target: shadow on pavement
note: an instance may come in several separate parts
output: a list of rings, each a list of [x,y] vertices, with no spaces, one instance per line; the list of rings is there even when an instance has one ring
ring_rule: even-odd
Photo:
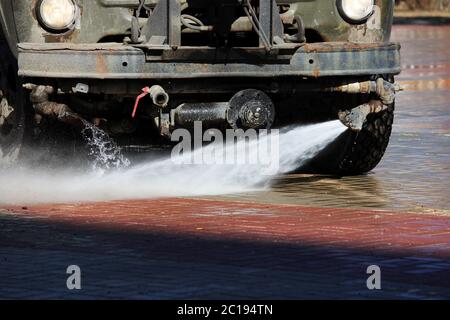
[[[86,226],[69,223],[37,221],[0,213],[0,298],[13,299],[59,298],[154,299],[297,299],[329,298],[333,299],[364,298],[374,299],[389,298],[450,298],[450,260],[427,257],[419,257],[399,252],[392,254],[355,248],[309,245],[305,243],[279,243],[264,241],[244,241],[204,235],[194,236],[190,234],[150,231],[140,232],[124,231],[92,225]],[[66,289],[66,268],[70,265],[79,265],[82,271],[82,291],[73,292]],[[382,272],[382,291],[369,291],[366,286],[367,266],[380,265]]]

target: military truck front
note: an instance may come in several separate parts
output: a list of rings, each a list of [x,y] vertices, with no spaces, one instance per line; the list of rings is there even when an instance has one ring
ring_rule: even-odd
[[[370,150],[354,152],[347,142],[324,168],[335,173],[351,174],[369,171],[380,161],[389,140],[395,93],[398,89],[393,83],[393,76],[400,72],[399,44],[390,43],[394,1],[390,0],[220,0],[18,0],[3,1],[0,7],[3,34],[11,53],[11,64],[17,63],[17,74],[30,96],[34,112],[42,117],[55,118],[73,126],[85,120],[93,120],[113,136],[139,137],[139,142],[150,143],[158,136],[170,138],[172,131],[181,127],[191,128],[195,121],[201,121],[208,127],[254,129],[280,126],[295,122],[317,122],[340,117],[350,128],[361,132],[349,138],[358,145],[372,139]],[[355,126],[355,112],[364,120]],[[2,92],[13,91],[7,84],[3,84]],[[23,106],[11,104],[15,110]],[[373,134],[381,130],[387,135]]]

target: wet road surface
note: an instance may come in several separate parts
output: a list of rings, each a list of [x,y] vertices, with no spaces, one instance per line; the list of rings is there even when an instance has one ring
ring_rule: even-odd
[[[193,299],[302,299],[327,298],[337,299],[426,298],[441,299],[450,297],[450,219],[441,216],[357,210],[277,205],[269,205],[185,199],[144,200],[93,204],[35,206],[25,208],[11,208],[0,214],[0,224],[4,231],[0,235],[1,298],[71,298]],[[66,268],[74,263],[82,269],[82,291],[68,291],[66,287]],[[378,265],[382,271],[382,290],[367,290],[367,266]]]
[[[450,154],[450,26],[402,26],[395,27],[394,39],[402,42],[404,73],[397,79],[408,89],[399,95],[397,102],[397,116],[391,145],[381,165],[369,175],[337,179],[323,176],[293,175],[279,178],[271,191],[203,199],[174,199],[139,201],[125,201],[91,204],[71,204],[17,207],[1,207],[0,216],[0,298],[82,298],[187,299],[214,298],[218,299],[263,298],[370,298],[450,298]],[[70,265],[79,265],[82,271],[82,291],[69,291],[66,287],[66,268]],[[379,265],[382,271],[382,290],[368,291],[366,268],[371,265]]]
[[[243,201],[287,203],[305,205],[333,207],[347,207],[389,210],[405,210],[423,213],[450,214],[450,30],[450,26],[415,26],[404,25],[396,26],[393,35],[393,41],[402,42],[402,65],[404,70],[397,80],[406,90],[398,94],[396,105],[396,115],[392,138],[386,154],[381,163],[374,171],[365,176],[339,178],[305,175],[292,175],[279,178],[269,192],[234,195],[220,198]]]

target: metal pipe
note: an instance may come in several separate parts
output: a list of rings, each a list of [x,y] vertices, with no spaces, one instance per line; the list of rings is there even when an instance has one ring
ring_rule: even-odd
[[[225,124],[232,128],[253,129],[265,128],[269,129],[273,125],[275,114],[275,109],[272,101],[264,92],[253,89],[247,89],[239,92],[234,95],[229,102],[190,103],[184,103],[171,112],[171,127],[181,126],[184,127],[190,126],[197,121],[201,121],[206,126]]]
[[[55,102],[49,101],[49,96],[54,93],[54,88],[50,86],[37,85],[28,83],[23,85],[24,88],[31,90],[30,97],[33,107],[37,114],[48,117],[56,119],[60,121],[71,125],[80,129],[83,129],[85,126],[85,120],[79,115],[70,109],[67,105]]]
[[[176,125],[184,127],[192,125],[195,121],[201,121],[204,126],[217,125],[221,124],[225,122],[227,118],[227,111],[229,108],[229,102],[213,102],[211,103],[185,103],[181,105],[172,111],[172,125],[175,126]]]
[[[396,93],[403,90],[401,86],[396,83],[392,83],[383,79],[384,78],[379,78],[375,81],[356,82],[328,89],[325,91],[335,92],[339,92],[353,94],[365,94],[376,93],[384,104],[388,105],[394,103]]]
[[[148,91],[149,94],[152,100],[153,104],[161,108],[163,108],[167,106],[169,102],[169,96],[167,92],[160,86],[159,85],[155,85],[151,87],[150,87]]]
[[[160,86],[159,85],[155,85],[151,87],[145,87],[141,89],[142,93],[136,97],[136,99],[132,113],[132,118],[134,118],[135,117],[139,106],[140,100],[149,95],[154,105],[159,106],[157,107],[163,108],[167,106],[169,101],[169,96],[165,90]]]
[[[351,110],[342,111],[338,113],[339,119],[343,124],[352,130],[358,132],[362,130],[368,115],[374,113],[378,113],[388,109],[387,105],[383,104],[383,102],[379,100],[372,100],[367,103],[361,105]]]

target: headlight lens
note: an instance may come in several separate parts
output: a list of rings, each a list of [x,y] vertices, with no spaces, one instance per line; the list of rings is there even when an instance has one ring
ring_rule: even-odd
[[[73,0],[41,0],[37,7],[37,15],[42,26],[46,29],[50,31],[62,32],[66,31],[72,27],[75,22],[77,13],[77,7]]]
[[[340,12],[344,19],[352,23],[360,23],[364,22],[371,16],[374,11],[374,0],[338,0],[338,7]]]

